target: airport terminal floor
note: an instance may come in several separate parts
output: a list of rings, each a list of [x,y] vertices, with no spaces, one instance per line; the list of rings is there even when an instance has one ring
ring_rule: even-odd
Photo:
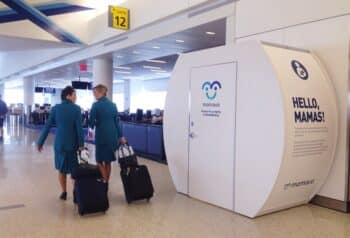
[[[128,206],[124,199],[122,184],[120,180],[118,166],[114,165],[113,176],[109,191],[110,209],[105,215],[97,214],[92,216],[80,217],[72,201],[72,194],[69,193],[67,202],[63,202],[58,199],[59,191],[56,172],[53,168],[53,155],[52,146],[53,138],[51,134],[43,154],[36,153],[35,143],[39,132],[19,126],[4,129],[6,133],[4,141],[0,146],[0,238],[31,237],[75,237],[146,237],[159,238],[174,237],[184,238],[189,237],[193,238],[197,237],[262,238],[322,237],[341,238],[350,237],[350,215],[311,205],[303,206],[265,216],[252,220],[217,207],[209,205],[176,193],[167,166],[147,160],[140,159],[140,162],[146,164],[150,169],[156,193],[150,203],[140,202]],[[72,190],[71,183],[68,191]]]

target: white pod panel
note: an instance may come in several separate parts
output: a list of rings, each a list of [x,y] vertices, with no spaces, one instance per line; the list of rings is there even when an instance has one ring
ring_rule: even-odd
[[[246,42],[237,45],[227,46],[181,55],[174,69],[167,96],[164,120],[164,141],[169,168],[177,191],[195,198],[250,217],[254,217],[306,203],[317,193],[327,177],[333,162],[337,140],[338,116],[335,92],[325,70],[314,55],[309,52],[256,42]]]

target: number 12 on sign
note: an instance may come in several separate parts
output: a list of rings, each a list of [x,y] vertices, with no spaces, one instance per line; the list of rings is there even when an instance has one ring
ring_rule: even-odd
[[[124,8],[120,7],[116,7],[110,6],[109,9],[109,26],[117,29],[128,30],[129,28],[129,9]]]

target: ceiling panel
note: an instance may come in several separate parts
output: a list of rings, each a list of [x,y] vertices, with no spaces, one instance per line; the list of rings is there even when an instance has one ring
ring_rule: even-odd
[[[43,48],[47,49],[54,48],[76,47],[76,45],[69,44],[65,43],[48,41],[34,39],[24,38],[6,36],[0,35],[0,52],[22,51],[29,50],[43,49]]]
[[[178,53],[185,53],[224,45],[226,40],[226,19],[221,19],[216,21],[185,30],[180,32],[120,50],[113,53],[114,77],[114,82],[120,82],[126,79],[135,79],[146,80],[170,77],[172,71],[178,57]],[[92,59],[87,59],[85,63],[89,66],[86,73],[79,72],[79,63],[73,64],[56,69],[34,76],[38,84],[42,84],[47,86],[63,88],[64,86],[69,85],[72,80],[76,80],[80,76],[83,81],[92,81]],[[146,62],[150,59],[167,62],[166,63]],[[214,35],[209,35],[205,32],[214,32]]]
[[[169,56],[153,59],[151,60],[155,62],[146,61],[142,61],[121,66],[120,68],[116,67],[114,76],[115,76],[114,80],[136,79],[145,80],[155,79],[162,78],[166,78],[170,77],[172,71],[178,58],[178,55],[171,55]],[[122,73],[119,72],[127,72],[131,74]],[[157,63],[158,61],[163,63]]]
[[[124,65],[148,59],[189,52],[224,45],[226,40],[226,19],[221,19],[216,21],[188,29],[187,30],[146,42],[138,45],[120,50],[113,54],[116,65]],[[214,32],[216,35],[209,35],[205,32]],[[159,46],[161,49],[154,49],[153,46]],[[175,40],[180,40],[185,41],[180,43]],[[134,54],[135,50],[138,54]]]

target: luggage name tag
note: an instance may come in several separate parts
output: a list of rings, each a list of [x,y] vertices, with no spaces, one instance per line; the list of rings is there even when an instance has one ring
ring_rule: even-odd
[[[83,150],[78,152],[78,156],[79,164],[88,164],[89,162],[90,154],[87,148],[86,148]]]

